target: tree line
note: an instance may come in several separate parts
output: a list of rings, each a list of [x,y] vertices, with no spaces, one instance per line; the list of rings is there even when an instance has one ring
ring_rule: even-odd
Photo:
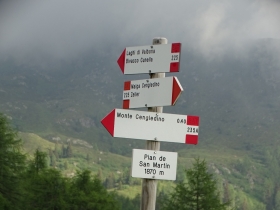
[[[120,209],[121,205],[116,198],[115,193],[110,193],[106,190],[97,176],[92,176],[90,171],[86,170],[82,171],[78,171],[76,175],[72,178],[63,177],[60,171],[47,166],[47,154],[36,149],[33,160],[27,160],[26,155],[21,152],[21,141],[17,138],[16,134],[7,122],[6,118],[0,114],[0,209],[11,209],[15,210],[20,209],[54,209],[52,210],[71,209],[75,210],[78,209]]]
[[[16,133],[11,127],[4,116],[0,113],[0,209],[7,210],[13,209],[14,210],[26,209],[35,210],[44,209],[49,210],[87,210],[91,209],[96,210],[114,210],[123,209],[130,210],[139,209],[140,201],[140,194],[133,199],[129,199],[119,195],[113,191],[109,192],[106,188],[113,188],[114,176],[108,177],[103,184],[98,175],[92,175],[89,170],[78,171],[74,177],[70,178],[64,177],[58,169],[48,167],[47,160],[47,154],[37,149],[32,160],[28,160],[26,156],[21,149],[21,140],[18,139]],[[192,168],[185,171],[186,180],[177,184],[173,193],[168,195],[160,193],[157,200],[157,209],[171,210],[188,209],[195,209],[199,210],[207,209],[224,210],[230,204],[221,202],[215,179],[207,171],[206,166],[206,162],[196,159]],[[123,177],[119,179],[118,183],[119,189],[123,183],[132,184],[128,169]],[[72,153],[70,144],[63,154],[64,157],[69,157]],[[56,149],[50,154],[54,156],[58,155]]]

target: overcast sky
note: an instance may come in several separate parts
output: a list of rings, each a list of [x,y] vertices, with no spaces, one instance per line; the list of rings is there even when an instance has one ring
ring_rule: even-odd
[[[64,58],[76,55],[88,49],[99,48],[108,45],[113,50],[119,50],[131,46],[151,44],[153,38],[159,36],[166,37],[170,42],[182,42],[184,47],[188,47],[206,55],[218,55],[229,49],[241,50],[250,41],[262,38],[271,38],[280,39],[280,0],[270,0],[171,0],[146,0],[138,1],[120,0],[116,1],[110,0],[99,1],[95,0],[44,0],[36,1],[1,1],[0,6],[0,55],[7,55],[31,55],[38,52],[50,54],[55,57]]]

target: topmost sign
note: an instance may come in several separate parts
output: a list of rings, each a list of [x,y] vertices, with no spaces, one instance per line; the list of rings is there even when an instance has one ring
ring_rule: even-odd
[[[117,61],[124,75],[125,74],[133,74],[152,73],[175,72],[179,72],[180,63],[180,59],[181,43],[171,43],[173,44],[153,45],[145,46],[131,47],[127,47],[123,52]]]

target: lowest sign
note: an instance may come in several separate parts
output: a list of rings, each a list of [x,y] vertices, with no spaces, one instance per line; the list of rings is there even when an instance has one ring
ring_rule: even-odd
[[[198,144],[199,118],[198,116],[181,115],[151,112],[138,111],[119,109],[113,109],[107,116],[103,118],[101,122],[107,130],[113,137],[128,138],[146,140],[161,141],[178,143],[193,144]]]
[[[132,162],[132,174],[131,172],[132,177],[151,179],[174,180],[176,180],[177,160],[177,153],[173,152],[169,152],[157,151],[147,150],[133,149]]]

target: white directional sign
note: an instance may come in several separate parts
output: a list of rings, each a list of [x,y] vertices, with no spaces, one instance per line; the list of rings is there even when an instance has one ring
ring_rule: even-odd
[[[176,180],[177,162],[177,153],[173,152],[168,152],[148,150],[133,149],[132,166],[132,174],[131,172],[132,177],[152,179],[171,180]]]
[[[137,111],[121,109],[113,109],[101,122],[102,124],[113,137],[128,138],[147,140],[163,141],[168,142],[173,142],[189,144],[198,144],[199,116],[180,115],[160,113],[153,112]]]
[[[149,79],[143,80],[127,81],[124,83],[123,100],[123,107],[124,109],[144,107],[166,106],[175,105],[176,102],[183,89],[178,80],[177,77],[167,77],[165,78]]]
[[[134,74],[149,73],[172,72],[179,72],[180,63],[180,59],[181,43],[171,43],[173,44],[153,45],[143,46],[131,47],[127,47],[122,53],[117,61],[124,75],[125,74]]]

